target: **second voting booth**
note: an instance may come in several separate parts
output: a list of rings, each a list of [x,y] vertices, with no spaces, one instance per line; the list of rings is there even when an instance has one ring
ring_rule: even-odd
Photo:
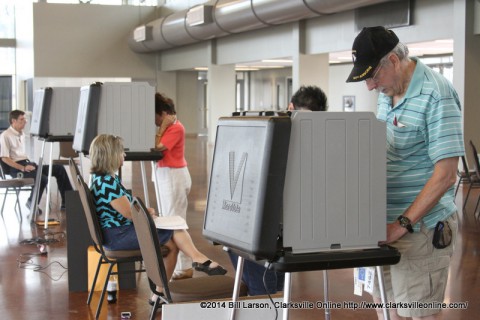
[[[290,292],[290,272],[395,264],[400,258],[396,250],[387,247],[379,248],[378,242],[386,239],[386,175],[385,124],[377,120],[373,113],[363,112],[350,113],[340,112],[295,112],[271,116],[238,116],[221,118],[218,123],[203,231],[204,236],[227,247],[242,257],[257,261],[268,261],[274,270],[286,272],[285,292],[284,299],[288,303]],[[242,266],[240,262],[236,272],[241,274]]]
[[[73,143],[73,149],[84,154],[88,154],[91,142],[98,134],[110,134],[122,137],[126,155],[125,161],[141,161],[142,175],[146,205],[150,205],[148,195],[145,169],[143,161],[154,161],[162,158],[161,152],[152,150],[154,146],[156,127],[154,122],[155,108],[155,89],[146,82],[114,82],[110,83],[95,83],[91,85],[82,87],[80,91],[80,96]]]
[[[155,130],[154,117],[154,100],[155,88],[144,82],[114,82],[112,83],[97,83],[82,87],[80,91],[80,96],[73,148],[78,151],[87,154],[92,140],[99,134],[106,133],[123,137],[125,148],[130,151],[149,151],[154,145]]]

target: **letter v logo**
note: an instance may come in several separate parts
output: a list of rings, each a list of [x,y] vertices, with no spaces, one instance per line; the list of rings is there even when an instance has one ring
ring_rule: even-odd
[[[235,171],[235,152],[230,150],[229,155],[229,172],[230,188],[231,200],[241,204],[242,195],[243,191],[243,182],[247,158],[248,154],[244,152],[241,157],[239,165]],[[241,191],[237,195],[234,200],[235,191],[237,187],[240,176],[241,178]]]

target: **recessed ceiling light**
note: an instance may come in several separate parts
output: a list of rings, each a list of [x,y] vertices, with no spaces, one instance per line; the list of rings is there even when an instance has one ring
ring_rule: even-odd
[[[290,59],[267,59],[265,60],[261,60],[261,62],[268,63],[290,63],[294,62]]]

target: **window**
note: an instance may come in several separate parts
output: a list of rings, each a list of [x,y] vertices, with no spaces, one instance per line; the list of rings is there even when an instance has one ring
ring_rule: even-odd
[[[15,36],[15,14],[13,2],[7,4],[5,0],[0,0],[0,38],[6,38],[13,39]]]
[[[0,76],[0,130],[6,130],[9,126],[9,113],[12,109],[12,76]]]
[[[0,47],[0,75],[6,75],[4,74],[10,75],[15,73],[15,48],[10,48]]]

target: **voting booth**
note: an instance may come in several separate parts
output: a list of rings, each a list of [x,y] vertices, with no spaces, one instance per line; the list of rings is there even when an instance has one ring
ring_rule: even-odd
[[[377,120],[373,113],[365,112],[348,113],[342,112],[293,112],[291,116],[256,117],[244,116],[221,118],[218,123],[203,233],[208,238],[214,241],[250,254],[259,259],[272,259],[281,251],[300,253],[358,249],[378,247],[378,242],[386,239],[386,175],[385,124]]]
[[[81,88],[73,148],[79,152],[87,154],[91,143],[96,135],[106,133],[119,136],[123,138],[125,148],[130,151],[149,151],[154,146],[155,128],[154,117],[155,113],[154,105],[155,89],[146,82],[115,82],[113,83],[97,83]]]
[[[122,82],[102,83],[98,82],[81,88],[79,101],[78,112],[73,143],[73,149],[87,156],[92,141],[98,134],[110,134],[122,137],[126,155],[125,161],[140,161],[146,206],[150,207],[150,202],[148,196],[146,174],[144,161],[152,161],[152,169],[155,162],[163,158],[162,151],[154,150],[156,129],[155,122],[155,88],[144,82]],[[158,193],[158,183],[154,177],[157,199],[158,212],[160,212],[160,205]]]
[[[337,250],[347,250],[379,247],[377,242],[386,240],[386,130],[385,123],[377,120],[374,114],[369,112],[295,112],[293,116],[283,201],[283,246],[291,249],[293,253],[300,253]]]
[[[80,88],[76,87],[49,87],[40,89],[34,91],[34,103],[30,131],[32,135],[44,138],[52,136],[73,136],[76,122],[76,117],[80,93]]]
[[[317,112],[295,111],[282,114],[270,115],[263,112],[254,116],[245,113],[219,119],[217,129],[203,231],[205,237],[237,254],[236,279],[232,300],[237,302],[244,258],[252,260],[276,271],[285,272],[284,303],[289,304],[291,291],[291,272],[324,270],[324,299],[328,303],[328,269],[352,268],[363,266],[376,266],[382,302],[386,303],[382,266],[399,263],[400,253],[395,248],[384,246],[379,247],[378,242],[386,239],[386,125],[375,118],[372,112]],[[288,319],[288,308],[283,308],[283,319]],[[383,308],[384,317],[388,318],[388,310]],[[233,307],[230,320],[236,317]],[[325,308],[326,318],[329,314],[329,308]]]
[[[246,117],[240,116],[229,118],[221,118],[218,123],[213,161],[203,233],[206,237],[228,246],[237,248],[263,258],[273,258],[277,250],[277,239],[281,232],[282,212],[282,199],[287,161],[291,123],[290,116]]]
[[[38,136],[42,143],[41,151],[37,164],[40,168],[43,164],[46,142],[50,143],[50,149],[47,191],[47,204],[50,204],[50,196],[53,156],[53,143],[58,142],[69,142],[73,141],[73,137],[80,92],[80,88],[76,87],[48,87],[35,90],[34,95],[34,103],[30,129],[30,134],[34,136]],[[32,223],[36,220],[37,213],[39,192],[42,170],[37,170],[32,201],[33,204],[30,210]],[[44,228],[48,228],[49,224],[55,224],[59,221],[49,221],[50,205],[47,205],[46,208]],[[41,224],[42,222],[36,222]]]

